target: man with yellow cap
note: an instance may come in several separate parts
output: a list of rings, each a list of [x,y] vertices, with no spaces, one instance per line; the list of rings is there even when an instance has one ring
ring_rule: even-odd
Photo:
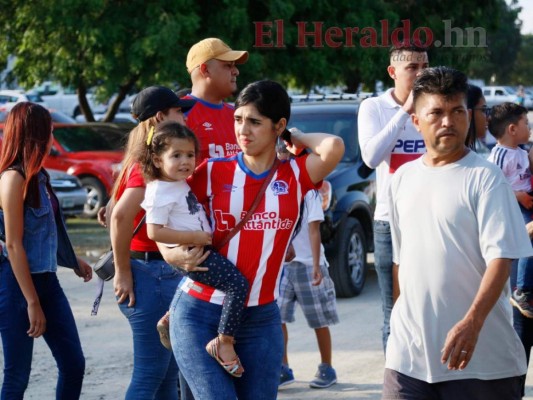
[[[232,155],[240,151],[235,139],[233,114],[234,110],[232,106],[223,101],[237,91],[237,77],[240,73],[236,65],[245,63],[248,58],[248,51],[234,51],[219,38],[207,38],[193,45],[188,52],[186,66],[192,80],[192,93],[185,97],[197,100],[196,104],[187,115],[187,126],[197,135],[200,145],[200,155],[197,160],[201,161],[206,158],[221,157]]]

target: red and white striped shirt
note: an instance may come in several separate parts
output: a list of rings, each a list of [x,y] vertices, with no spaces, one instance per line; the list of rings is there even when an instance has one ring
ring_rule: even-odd
[[[287,248],[300,213],[300,205],[307,191],[316,187],[311,181],[305,167],[307,155],[288,161],[281,162],[261,201],[250,219],[236,235],[219,252],[233,262],[250,283],[250,291],[246,306],[266,304],[275,300],[278,295],[281,270]],[[258,176],[246,167],[243,161],[242,152],[235,156],[227,158],[206,160],[197,169],[188,182],[200,202],[208,205],[208,211],[213,229],[213,243],[215,247],[244,216],[256,197],[269,170]],[[221,304],[224,294],[208,286],[186,279],[179,286],[186,292],[203,300]]]

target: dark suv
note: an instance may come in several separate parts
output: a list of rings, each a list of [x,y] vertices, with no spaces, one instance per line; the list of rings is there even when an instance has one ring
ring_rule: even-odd
[[[364,287],[368,267],[366,254],[373,251],[373,233],[372,224],[375,205],[375,174],[362,161],[359,148],[357,128],[357,116],[359,101],[333,101],[325,102],[293,103],[289,127],[296,127],[304,132],[322,132],[334,134],[343,138],[346,150],[343,158],[337,167],[327,178],[325,190],[330,183],[331,190],[325,212],[325,220],[321,225],[322,242],[324,243],[327,258],[330,264],[330,274],[334,282],[338,297],[352,297],[358,295]]]

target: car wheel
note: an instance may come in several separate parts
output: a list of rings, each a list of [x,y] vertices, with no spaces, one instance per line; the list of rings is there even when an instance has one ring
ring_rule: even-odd
[[[366,279],[368,267],[367,260],[367,248],[364,230],[358,220],[349,216],[339,227],[338,236],[334,250],[335,255],[330,266],[330,275],[335,285],[336,293],[338,297],[353,297],[359,295],[363,289]]]
[[[100,208],[105,205],[106,197],[106,191],[103,185],[97,178],[91,177],[85,177],[81,179],[82,186],[87,190],[87,200],[84,207],[83,217],[88,218],[95,218]]]

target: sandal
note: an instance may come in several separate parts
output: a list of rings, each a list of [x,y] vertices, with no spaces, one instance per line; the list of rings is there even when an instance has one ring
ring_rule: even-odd
[[[228,362],[223,361],[219,356],[218,352],[220,341],[219,337],[216,337],[209,342],[206,346],[206,350],[210,356],[214,358],[224,369],[227,372],[234,377],[238,378],[242,376],[244,369],[242,365],[238,356],[232,361]]]
[[[169,316],[168,312],[158,321],[157,326],[157,330],[159,334],[161,343],[165,348],[171,351],[172,351],[172,349],[169,334]]]

